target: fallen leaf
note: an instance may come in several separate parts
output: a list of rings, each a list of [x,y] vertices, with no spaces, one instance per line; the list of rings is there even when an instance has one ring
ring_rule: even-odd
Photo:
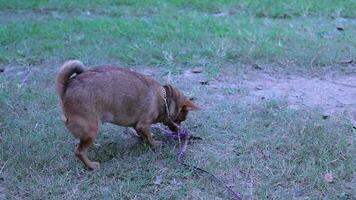
[[[342,64],[350,64],[354,61],[351,59],[346,59],[344,60],[340,60],[339,63]]]
[[[195,67],[197,68],[193,68],[191,71],[191,72],[196,73],[200,73],[204,70],[200,67]]]
[[[323,178],[324,180],[324,182],[328,183],[332,183],[333,181],[333,177],[332,173],[326,173]]]
[[[197,100],[197,97],[189,97],[189,100],[193,101]]]
[[[322,119],[327,119],[331,116],[325,114],[322,116]]]
[[[162,178],[159,174],[159,176],[156,176],[154,182],[152,182],[156,185],[160,185],[162,182]]]
[[[221,12],[213,14],[214,17],[222,17],[227,15],[227,13]]]
[[[262,86],[258,86],[254,89],[259,90],[263,90],[263,87]]]
[[[209,85],[209,81],[205,80],[207,81],[199,81],[201,85]]]
[[[260,65],[256,64],[252,64],[252,65],[254,68],[255,69],[262,70],[263,69]]]

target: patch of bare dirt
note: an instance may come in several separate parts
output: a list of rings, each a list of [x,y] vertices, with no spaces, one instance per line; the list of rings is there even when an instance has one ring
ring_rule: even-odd
[[[356,75],[346,75],[323,77],[317,77],[309,78],[293,75],[281,78],[277,78],[267,74],[261,73],[246,76],[242,84],[249,89],[251,96],[270,98],[282,98],[287,100],[290,105],[298,107],[300,106],[319,107],[332,112],[338,109],[352,107],[356,106]]]
[[[238,91],[233,98],[237,98],[248,103],[255,103],[264,99],[276,99],[285,100],[288,104],[290,108],[294,109],[317,108],[322,110],[325,116],[331,115],[337,112],[341,112],[346,111],[350,116],[351,120],[356,127],[356,74],[341,75],[339,74],[333,74],[321,76],[309,77],[294,75],[273,75],[259,71],[250,72],[241,76],[222,76],[214,80],[209,80],[207,87],[216,91],[216,98],[221,99],[221,95],[232,96],[228,92]],[[203,73],[196,74],[188,71],[181,76],[185,79],[196,84],[201,83],[201,80],[207,80]]]

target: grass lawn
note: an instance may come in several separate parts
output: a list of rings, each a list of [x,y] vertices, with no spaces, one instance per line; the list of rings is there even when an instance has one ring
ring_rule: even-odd
[[[111,125],[102,126],[95,146],[89,152],[90,159],[101,162],[100,170],[86,171],[73,154],[75,143],[60,119],[58,100],[53,87],[54,78],[59,67],[66,59],[78,59],[88,66],[113,63],[152,75],[155,79],[173,84],[195,100],[203,109],[190,115],[184,125],[194,135],[203,138],[189,146],[186,156],[186,162],[202,167],[225,181],[229,187],[241,193],[245,199],[356,199],[356,185],[356,130],[345,112],[338,112],[331,117],[323,117],[322,112],[318,106],[292,110],[287,99],[279,98],[245,101],[252,91],[239,85],[245,73],[258,68],[264,72],[284,76],[288,75],[315,76],[331,72],[348,74],[356,72],[356,1],[352,0],[274,0],[251,1],[247,0],[220,0],[216,1],[200,0],[149,0],[139,1],[117,0],[89,1],[47,0],[10,1],[0,0],[0,199],[160,199],[230,199],[231,195],[207,176],[178,165],[175,160],[179,147],[179,143],[164,138],[157,132],[155,136],[166,142],[163,147],[154,151],[148,145],[143,145],[124,128]],[[204,86],[186,72],[195,67],[201,68],[203,77],[211,82]],[[352,86],[348,93],[356,93]],[[229,86],[224,80],[231,80]]]

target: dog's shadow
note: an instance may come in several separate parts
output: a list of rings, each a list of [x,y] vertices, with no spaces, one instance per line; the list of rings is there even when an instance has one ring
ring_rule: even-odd
[[[94,146],[90,149],[89,156],[95,160],[101,162],[107,162],[115,158],[120,158],[127,156],[139,156],[150,151],[156,151],[155,149],[146,144],[139,138],[131,134],[128,134],[126,130],[121,134],[108,134],[103,137],[99,139],[97,145],[92,145]],[[151,131],[155,134],[154,138],[158,140],[163,141],[163,145],[162,148],[170,148],[178,143],[172,139],[168,138],[161,134],[159,132],[156,128]]]
[[[111,160],[117,158],[128,156],[138,156],[153,150],[155,150],[147,144],[146,144],[139,138],[130,133],[126,130],[125,130],[118,134],[116,133],[111,133],[111,131],[98,139],[97,143],[90,148],[89,155],[92,159],[101,162],[106,162]],[[162,140],[166,139],[160,135],[156,135],[155,139]],[[164,141],[164,146],[171,146],[171,141]]]
[[[119,140],[117,137],[109,139],[99,141],[99,145],[94,145],[90,150],[91,157],[95,160],[99,162],[106,162],[111,160],[117,157],[121,157],[128,154],[129,151],[131,155],[132,154],[136,154],[143,153],[147,151],[147,147],[140,141],[139,140],[134,138],[130,139],[125,138],[127,139],[120,138]]]
[[[119,152],[121,152],[122,151],[119,142],[113,141],[106,141],[108,142],[101,143],[98,145],[93,146],[90,150],[91,157],[95,160],[99,161],[100,162],[105,162],[111,160],[117,156],[118,156]]]

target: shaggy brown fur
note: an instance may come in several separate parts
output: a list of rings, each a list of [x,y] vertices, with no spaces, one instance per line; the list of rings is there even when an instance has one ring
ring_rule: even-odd
[[[170,85],[162,85],[153,79],[138,73],[129,70],[111,66],[102,66],[89,70],[85,70],[83,65],[80,61],[72,60],[64,63],[57,76],[55,86],[60,99],[61,108],[63,113],[62,118],[68,130],[72,133],[74,137],[79,138],[80,142],[75,150],[75,155],[90,169],[94,169],[98,167],[99,163],[90,161],[87,156],[88,149],[93,143],[97,135],[100,122],[106,122],[128,127],[133,127],[142,138],[151,145],[156,145],[160,143],[153,139],[150,130],[150,124],[162,122],[175,132],[175,127],[169,119],[165,111],[163,95],[161,90],[162,86],[167,92],[167,100],[171,118],[174,122],[179,124],[185,120],[189,111],[198,108],[181,93]]]

